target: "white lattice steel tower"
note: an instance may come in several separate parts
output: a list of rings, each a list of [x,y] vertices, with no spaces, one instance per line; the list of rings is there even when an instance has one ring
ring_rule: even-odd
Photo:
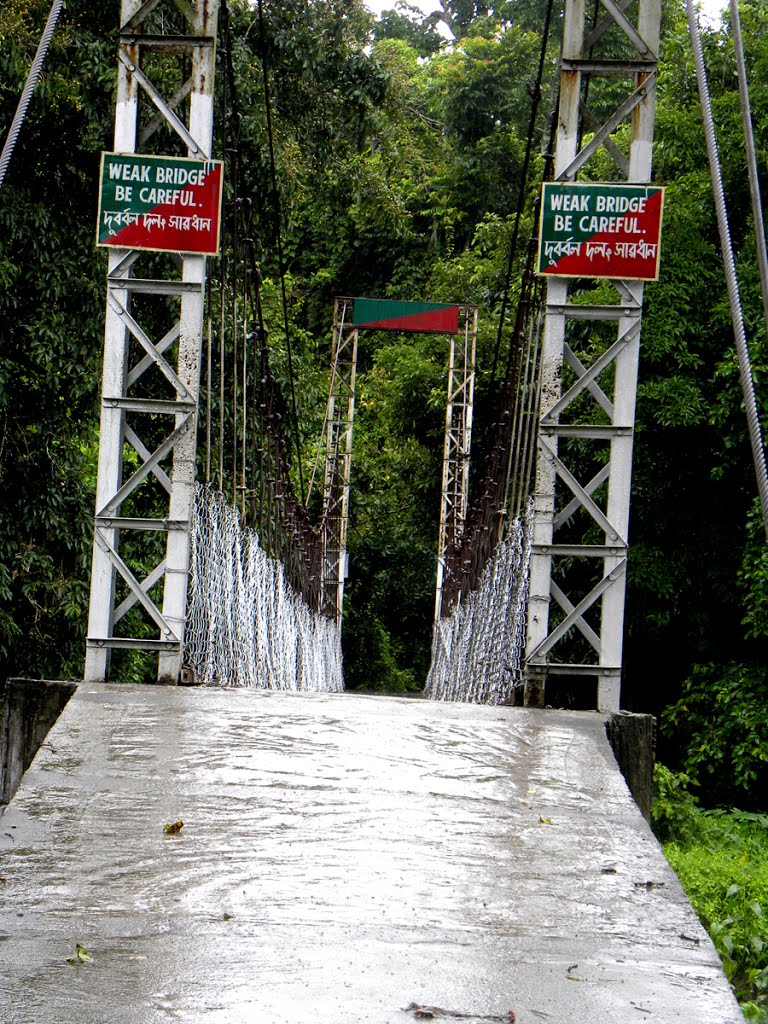
[[[158,680],[173,683],[179,679],[183,646],[195,473],[196,431],[206,258],[200,255],[158,256],[124,248],[109,252],[99,459],[90,606],[85,674],[86,680],[103,680],[108,676],[111,651],[117,648],[158,651]],[[155,152],[206,159],[211,157],[214,67],[218,0],[122,0],[114,148],[117,153]],[[146,559],[131,559],[131,542],[160,535],[154,567],[146,571]],[[132,617],[143,620],[139,635],[127,635],[125,625]]]
[[[552,279],[548,282],[542,360],[542,386],[535,491],[535,512],[525,669],[525,703],[534,706],[546,703],[546,683],[555,675],[571,678],[575,687],[586,677],[597,678],[597,708],[608,711],[619,707],[633,437],[643,295],[643,282],[618,280],[602,286],[597,303],[584,293],[574,302],[580,283]],[[601,10],[593,28],[585,30],[585,0],[566,0],[554,179],[572,182],[601,150],[611,156],[620,180],[645,184],[650,181],[661,0],[639,0],[635,3],[600,0]],[[617,82],[626,82],[626,94],[608,117],[594,115],[587,104],[599,99],[604,112],[607,98],[598,88],[607,78],[615,98]]]

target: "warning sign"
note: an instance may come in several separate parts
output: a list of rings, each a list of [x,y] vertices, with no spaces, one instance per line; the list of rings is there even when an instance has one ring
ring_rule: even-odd
[[[537,268],[539,274],[550,276],[656,280],[658,276],[664,189],[658,186],[618,184],[545,183],[543,187]]]
[[[102,153],[97,235],[97,245],[214,255],[218,253],[223,170],[222,162],[133,154]]]

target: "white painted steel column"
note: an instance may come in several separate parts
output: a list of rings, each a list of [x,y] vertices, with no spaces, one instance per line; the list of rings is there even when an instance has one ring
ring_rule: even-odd
[[[158,682],[173,684],[179,681],[182,665],[194,506],[195,466],[197,443],[197,420],[204,311],[206,256],[184,255],[181,280],[199,285],[199,290],[184,293],[181,298],[178,375],[196,407],[184,436],[174,448],[168,519],[185,524],[183,528],[169,530],[167,539],[163,616],[179,643],[178,649],[159,653]],[[213,81],[215,69],[215,50],[197,48],[193,53],[193,87],[190,99],[189,132],[196,144],[188,146],[188,156],[200,159],[212,157],[213,121]],[[199,0],[195,8],[195,35],[200,36],[215,36],[219,3]],[[184,423],[184,415],[176,416],[177,429]]]
[[[123,469],[123,410],[110,400],[124,395],[127,366],[127,328],[107,298],[105,317],[105,339],[102,376],[102,394],[96,498],[96,515],[100,513],[120,487]],[[103,681],[108,675],[110,648],[99,643],[112,635],[115,586],[115,569],[100,540],[99,531],[94,529],[88,628],[88,637],[98,638],[93,646],[89,645],[86,651],[84,677],[86,681]],[[122,62],[118,62],[116,108],[114,134],[114,151],[130,153],[135,152],[138,112],[138,82]],[[108,280],[129,256],[130,250],[121,250],[108,253]],[[121,0],[121,24],[125,24],[141,7],[142,0]],[[129,308],[129,294],[125,289],[117,291],[116,296],[124,308]],[[119,530],[113,529],[106,532],[106,538],[113,547],[117,547]],[[138,47],[133,45],[130,51],[134,61],[138,59]]]
[[[552,544],[556,478],[551,452],[557,453],[557,438],[544,439],[540,434],[538,441],[533,500],[534,510],[529,592],[526,652],[529,657],[546,639],[549,629],[550,585],[553,559],[549,550]],[[540,420],[560,398],[566,322],[563,313],[554,311],[564,309],[568,296],[568,281],[551,279],[547,282],[545,322],[542,341]],[[577,153],[581,83],[580,71],[561,72],[561,79],[555,159],[555,178],[559,179]],[[583,53],[585,0],[566,0],[564,26],[563,57],[578,59]],[[525,682],[525,704],[542,705],[544,697],[544,678],[537,665],[534,673],[531,662]]]
[[[639,329],[634,338],[615,359],[614,426],[626,428],[625,432],[615,435],[610,441],[610,474],[608,484],[607,518],[614,529],[614,535],[606,534],[605,544],[620,547],[621,553],[606,556],[603,562],[603,575],[613,582],[602,597],[599,666],[618,666],[622,665],[624,607],[625,603],[627,544],[630,504],[633,440],[640,342]],[[620,704],[620,676],[616,672],[598,674],[597,706],[600,711],[618,710]],[[619,319],[619,335],[636,323],[638,317]],[[642,283],[632,282],[634,292],[641,307],[643,287]]]
[[[533,527],[528,606],[527,635],[527,652],[533,652],[546,638],[549,632],[550,584],[552,566],[552,557],[549,550],[553,542],[556,474],[552,457],[552,447],[557,454],[557,439],[539,436],[533,497]],[[565,316],[554,312],[553,308],[563,308],[567,299],[568,285],[566,281],[553,279],[547,282],[547,311],[542,340],[540,418],[548,412],[560,398],[565,329]],[[543,678],[530,672],[526,685],[526,703],[539,704],[543,702]]]
[[[451,511],[451,472],[453,465],[453,404],[456,340],[454,335],[450,335],[447,383],[447,395],[444,434],[444,448],[441,481],[441,504],[440,509],[434,618],[437,624],[441,616],[443,586],[445,578],[446,558],[449,536],[449,524],[453,517]]]
[[[604,576],[615,575],[615,581],[602,597],[600,665],[622,666],[624,623],[634,430],[641,333],[638,325],[636,335],[617,357],[614,402],[614,425],[627,428],[627,432],[611,440],[609,489],[607,515],[624,546],[623,556],[609,555],[604,561]],[[656,90],[654,82],[632,114],[632,132],[629,159],[628,181],[646,183],[651,181],[656,99]],[[658,53],[660,36],[661,0],[641,0],[638,12],[638,32],[654,53]],[[617,710],[620,706],[620,675],[616,673],[598,675],[598,711]],[[623,282],[631,297],[637,316],[619,319],[619,336],[637,320],[641,321],[644,286],[642,282]],[[636,88],[644,85],[651,76],[640,71],[635,78]],[[606,536],[606,545],[613,542]]]
[[[190,418],[180,413],[176,418],[176,428],[182,427],[186,419],[186,432],[174,448],[169,507],[169,520],[185,524],[180,528],[169,530],[167,538],[163,615],[173,636],[178,640],[178,649],[159,653],[158,682],[172,684],[179,680],[182,663],[194,503],[197,410]],[[206,258],[202,256],[185,256],[182,280],[199,285],[199,291],[184,293],[181,299],[178,376],[197,407],[198,402],[204,305]]]
[[[96,497],[96,510],[97,514],[108,505],[109,501],[119,488],[122,478],[123,456],[123,410],[108,399],[113,396],[121,396],[124,392],[127,349],[126,328],[123,321],[111,305],[107,303],[105,322],[105,344],[102,379],[102,401]],[[88,637],[104,639],[111,636],[115,589],[114,567],[100,541],[99,531],[95,530],[92,560]],[[109,666],[109,648],[103,645],[89,646],[86,653],[85,676],[86,681],[105,680]],[[109,252],[109,273],[113,272],[125,256],[125,252]],[[117,547],[119,530],[113,529],[106,532],[106,538],[113,547]],[[124,290],[118,293],[124,305],[128,302],[128,292]]]
[[[344,439],[340,462],[342,491],[341,496],[341,516],[338,533],[339,541],[339,573],[337,593],[337,612],[336,621],[341,630],[345,581],[348,574],[348,533],[350,501],[352,451],[355,406],[357,359],[359,333],[356,329],[351,339],[352,348],[351,365],[349,375],[349,393],[347,397],[346,422],[343,435]]]
[[[331,364],[331,384],[326,412],[326,444],[324,482],[323,549],[321,567],[321,610],[328,616],[332,616],[341,628],[345,581],[348,573],[348,555],[347,550],[357,359],[359,331],[348,319],[353,312],[353,299],[336,297],[334,305]]]

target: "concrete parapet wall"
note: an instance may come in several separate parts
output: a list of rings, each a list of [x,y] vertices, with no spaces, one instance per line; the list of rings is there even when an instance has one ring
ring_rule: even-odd
[[[652,715],[620,711],[610,715],[606,722],[606,731],[608,739],[621,772],[637,804],[646,820],[650,823],[653,786],[653,771],[655,760],[655,742],[656,720]]]
[[[11,678],[0,684],[0,807],[8,804],[17,790],[22,778],[49,731],[76,688],[78,683],[66,681]]]

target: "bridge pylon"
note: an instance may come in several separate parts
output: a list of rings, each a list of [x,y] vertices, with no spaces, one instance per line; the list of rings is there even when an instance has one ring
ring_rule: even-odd
[[[206,266],[206,256],[187,253],[158,255],[141,249],[111,248],[109,254],[96,507],[85,679],[96,681],[107,679],[113,649],[157,651],[159,681],[175,683],[179,680],[183,647],[194,494],[197,412]],[[122,0],[114,145],[116,154],[152,153],[209,160],[211,156],[214,70],[218,0],[191,0],[183,5],[165,0]],[[134,557],[143,540],[155,566],[147,571],[147,557]],[[140,630],[131,622],[139,608],[144,614]]]
[[[550,278],[547,289],[534,501],[534,522],[525,664],[525,704],[532,706],[547,704],[547,685],[555,676],[573,679],[574,686],[582,686],[586,676],[597,679],[597,708],[608,711],[619,707],[634,423],[643,296],[642,281],[613,279],[610,284]],[[585,0],[566,0],[554,180],[569,183],[606,151],[618,170],[619,180],[648,184],[651,172],[661,0],[638,0],[635,20],[628,15],[629,3],[601,0],[602,10],[589,30],[585,24]],[[613,133],[629,120],[628,145]],[[627,83],[627,91],[615,106],[618,81]],[[611,91],[599,89],[607,79]],[[605,116],[612,96],[614,108]],[[602,112],[598,118],[587,104]]]

